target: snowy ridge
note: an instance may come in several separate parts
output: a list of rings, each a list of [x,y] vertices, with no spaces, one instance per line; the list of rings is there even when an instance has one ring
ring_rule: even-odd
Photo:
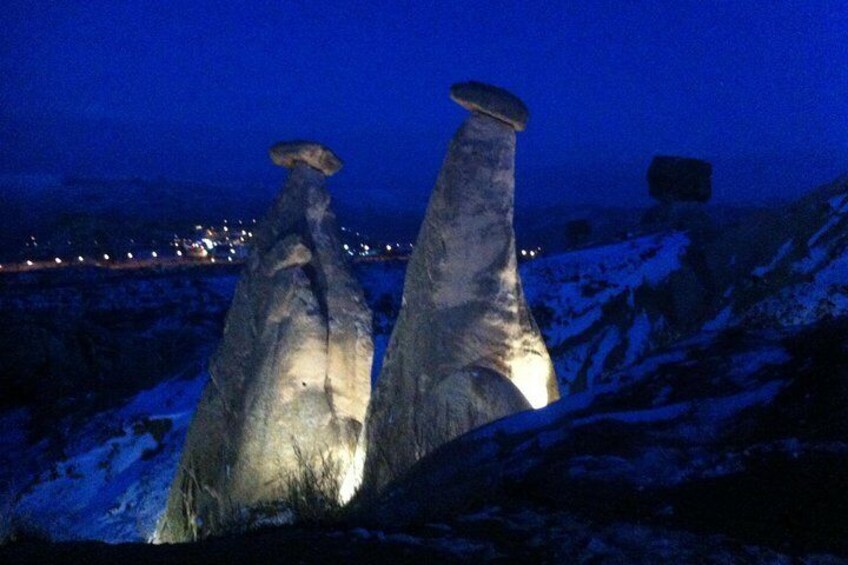
[[[848,182],[842,181],[815,192],[812,197],[796,206],[787,220],[788,229],[778,234],[786,238],[766,269],[753,269],[755,285],[736,293],[733,308],[738,323],[763,326],[788,326],[811,323],[820,319],[848,315]]]
[[[98,539],[109,542],[137,541],[151,536],[159,515],[164,507],[168,489],[179,460],[180,451],[194,409],[207,378],[206,373],[189,380],[173,379],[140,394],[122,408],[100,414],[91,421],[76,439],[76,447],[71,441],[66,449],[66,457],[39,475],[18,504],[18,512],[49,531],[54,539]],[[101,442],[91,440],[99,429],[114,429],[113,437]]]
[[[682,260],[689,244],[688,236],[679,232],[672,232],[546,258],[524,265],[521,273],[527,298],[551,352],[561,387],[574,393],[590,388],[602,373],[633,363],[652,348],[658,335],[665,330],[667,324],[661,312],[637,298],[647,288],[658,288],[673,273],[683,267]]]
[[[845,320],[839,323],[743,335],[735,332],[703,333],[617,373],[595,389],[568,397],[538,412],[514,415],[468,434],[434,453],[364,512],[378,525],[431,522],[476,505],[510,506],[518,500],[543,500],[544,506],[562,508],[584,517],[620,523],[634,520],[644,526],[687,527],[694,522],[698,530],[731,533],[742,543],[804,543],[808,552],[825,530],[830,540],[842,540],[848,526],[841,509],[848,499],[838,490],[842,475],[828,473],[848,463],[848,427],[832,424],[846,416],[846,390],[833,366],[846,367]],[[787,512],[804,512],[790,532],[779,527]],[[839,541],[840,551],[848,551],[846,544]],[[809,506],[809,499],[823,502]]]

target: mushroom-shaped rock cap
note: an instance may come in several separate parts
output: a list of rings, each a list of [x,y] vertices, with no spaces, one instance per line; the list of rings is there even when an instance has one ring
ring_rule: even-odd
[[[493,117],[510,125],[517,131],[524,131],[529,116],[529,112],[526,106],[519,98],[502,88],[475,81],[453,84],[450,90],[451,99],[470,111],[477,111]]]
[[[333,175],[341,169],[343,164],[341,160],[327,147],[318,143],[309,141],[278,142],[269,149],[269,154],[274,164],[282,167],[291,168],[298,162],[304,163],[328,176]]]

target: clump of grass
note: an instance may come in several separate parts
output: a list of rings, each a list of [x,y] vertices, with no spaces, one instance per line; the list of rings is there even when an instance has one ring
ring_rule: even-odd
[[[342,471],[339,461],[326,451],[321,450],[308,456],[296,442],[293,449],[297,468],[285,474],[282,483],[282,502],[291,510],[297,522],[313,524],[337,521],[341,515],[340,491]]]

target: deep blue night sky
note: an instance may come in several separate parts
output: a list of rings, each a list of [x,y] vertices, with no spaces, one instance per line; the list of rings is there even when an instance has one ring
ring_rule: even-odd
[[[346,162],[346,169],[333,180],[340,198],[396,199],[423,207],[450,137],[466,113],[447,98],[450,83],[473,78],[503,86],[521,96],[531,109],[531,122],[519,139],[519,202],[646,202],[644,172],[653,153],[677,153],[713,160],[715,200],[734,201],[793,196],[848,169],[848,2],[444,2],[437,5],[387,2],[220,2],[185,0],[166,2],[27,2],[4,1],[0,39],[0,171],[157,176],[231,184],[277,182],[283,175],[268,162],[265,148],[281,138],[312,138],[329,144]]]

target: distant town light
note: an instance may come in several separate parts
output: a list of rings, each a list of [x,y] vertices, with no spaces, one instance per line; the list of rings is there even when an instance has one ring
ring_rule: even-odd
[[[211,263],[215,263],[216,261],[216,260],[213,256],[211,259]]]
[[[103,259],[107,261],[110,260],[110,256],[108,254],[104,254],[103,257]]]
[[[33,262],[31,260],[27,260],[26,263],[27,266],[33,266]]]
[[[127,253],[127,258],[129,259],[133,259],[133,254],[130,252]]]
[[[392,250],[392,246],[390,245],[386,245],[386,251],[391,252]]]
[[[57,256],[54,260],[56,264],[61,264],[62,262],[62,260],[58,257]]]
[[[78,256],[78,262],[84,262],[84,258],[82,256]]]
[[[158,257],[158,253],[155,251],[154,250],[151,254],[153,258],[157,258]]]

